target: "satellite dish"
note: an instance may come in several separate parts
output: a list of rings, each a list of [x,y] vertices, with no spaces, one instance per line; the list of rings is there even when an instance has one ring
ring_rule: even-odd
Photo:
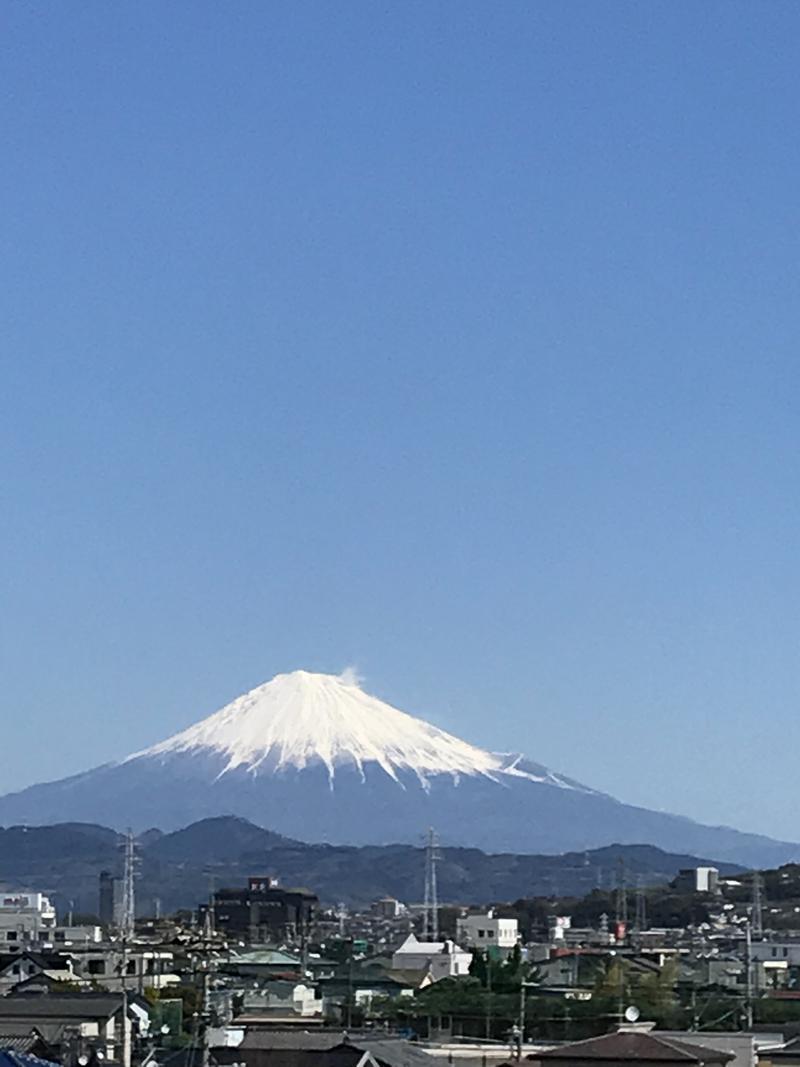
[[[625,1009],[624,1016],[625,1020],[630,1023],[634,1023],[640,1018],[640,1010],[634,1005],[630,1005]]]

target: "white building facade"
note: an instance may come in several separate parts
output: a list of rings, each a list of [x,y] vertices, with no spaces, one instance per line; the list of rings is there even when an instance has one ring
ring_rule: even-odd
[[[446,977],[468,976],[473,954],[449,940],[438,942],[419,941],[414,934],[410,934],[406,940],[392,955],[392,970],[417,971],[430,974],[432,980],[436,981]]]
[[[4,951],[46,943],[51,940],[56,926],[56,912],[48,897],[39,892],[13,892],[0,894],[0,945]]]
[[[494,947],[507,954],[512,951],[519,941],[518,921],[513,918],[497,918],[492,909],[487,912],[463,916],[457,920],[457,937],[460,942],[473,948],[485,949]]]

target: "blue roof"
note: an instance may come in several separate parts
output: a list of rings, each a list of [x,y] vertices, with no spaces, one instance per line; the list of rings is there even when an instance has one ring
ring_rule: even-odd
[[[51,1062],[26,1053],[18,1052],[8,1049],[4,1049],[0,1047],[0,1067],[58,1067]]]

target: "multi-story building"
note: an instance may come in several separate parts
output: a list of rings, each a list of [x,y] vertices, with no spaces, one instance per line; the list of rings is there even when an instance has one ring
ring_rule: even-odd
[[[214,926],[231,938],[258,944],[278,940],[299,941],[307,935],[315,919],[318,906],[318,896],[306,889],[280,887],[273,878],[251,877],[246,888],[219,889],[215,894],[212,907]]]
[[[672,883],[676,889],[683,892],[693,892],[716,893],[719,888],[719,872],[717,868],[709,866],[697,866],[699,867],[681,869]]]
[[[120,925],[124,903],[124,886],[123,879],[113,875],[108,871],[101,871],[99,878],[98,915],[102,924],[107,927]]]
[[[495,916],[494,911],[490,909],[486,913],[468,914],[458,918],[456,936],[460,942],[473,948],[488,949],[496,949],[503,954],[509,954],[519,941],[518,921],[514,918],[500,918]]]
[[[56,924],[56,912],[48,897],[39,892],[13,892],[0,895],[0,943],[5,950],[41,944],[51,940]]]
[[[146,988],[164,989],[181,981],[175,971],[174,952],[170,949],[142,944],[130,944],[123,947],[119,942],[101,943],[84,942],[71,945],[69,951],[76,973],[99,987],[112,992],[126,990],[143,992]]]

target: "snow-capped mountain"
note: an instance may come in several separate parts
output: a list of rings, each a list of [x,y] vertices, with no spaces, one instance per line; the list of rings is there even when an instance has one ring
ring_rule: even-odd
[[[211,716],[160,743],[127,759],[164,758],[177,754],[213,754],[226,760],[221,775],[240,768],[255,774],[325,765],[333,789],[337,768],[355,768],[363,779],[370,764],[377,766],[398,784],[405,773],[415,774],[424,789],[434,775],[449,775],[456,781],[462,776],[485,776],[496,782],[509,775],[569,788],[583,788],[542,768],[524,764],[522,756],[489,753],[365,693],[351,673],[335,676],[301,671],[281,675],[241,696]]]
[[[365,693],[352,675],[335,676],[296,671],[273,678],[185,730],[118,763],[0,797],[0,823],[102,822],[120,827],[172,829],[212,815],[235,814],[296,839],[334,843],[372,844],[419,841],[426,827],[434,825],[445,842],[496,851],[555,852],[620,843],[650,843],[668,850],[763,865],[798,857],[798,847],[722,827],[707,827],[684,818],[629,806],[516,754],[497,754],[475,746]]]

